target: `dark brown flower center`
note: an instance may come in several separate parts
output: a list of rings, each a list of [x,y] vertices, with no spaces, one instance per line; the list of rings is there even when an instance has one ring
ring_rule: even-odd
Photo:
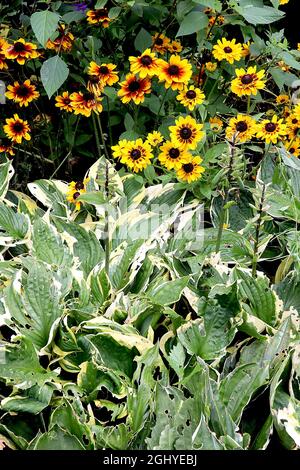
[[[248,126],[246,122],[244,121],[239,121],[236,126],[236,130],[239,132],[245,132],[248,128]]]
[[[185,172],[185,173],[189,173],[193,172],[194,166],[192,163],[186,163],[188,164],[183,164],[183,167],[182,167]]]
[[[290,147],[289,152],[293,154],[295,152],[295,148],[291,148]]]
[[[142,65],[146,66],[150,66],[152,63],[152,58],[148,55],[143,56],[141,57],[141,61]]]
[[[277,126],[276,125],[275,123],[270,122],[266,124],[265,129],[268,132],[273,132],[275,131]]]
[[[158,38],[155,40],[155,44],[159,45],[160,47],[163,43],[163,39],[162,38]]]
[[[77,191],[84,189],[84,186],[83,182],[80,181],[76,183],[75,188]]]
[[[134,80],[133,82],[132,80],[128,86],[129,91],[131,92],[135,92],[139,90],[140,89],[140,85],[138,81]]]
[[[106,17],[107,17],[108,11],[106,8],[103,8],[99,9],[94,12],[94,16],[98,19],[102,19]]]
[[[298,121],[295,117],[292,121],[293,124],[297,124]]]
[[[179,149],[175,148],[171,148],[169,151],[169,156],[173,159],[175,159],[179,157],[180,153]]]
[[[78,191],[73,194],[73,199],[75,200],[80,196],[80,192]]]
[[[186,97],[189,99],[194,99],[196,96],[196,92],[193,90],[189,90],[188,92],[187,90]]]
[[[20,43],[19,41],[14,44],[13,48],[15,52],[22,52],[26,50],[26,49],[25,45],[21,42]]]
[[[30,90],[24,85],[22,85],[18,87],[16,93],[17,95],[22,97],[26,97],[30,94]]]
[[[106,75],[109,71],[108,67],[106,66],[101,66],[99,70],[101,74],[102,74]]]
[[[191,129],[187,127],[183,127],[180,131],[179,133],[181,138],[185,140],[188,140],[192,135],[192,131]]]
[[[66,105],[69,105],[71,102],[70,98],[67,97],[63,99],[63,103]]]
[[[85,101],[90,101],[95,99],[95,97],[93,93],[87,91],[87,93],[86,91],[83,95]]]
[[[19,122],[17,122],[13,124],[13,128],[14,132],[19,133],[23,132],[24,131],[24,127],[23,123]]]
[[[228,54],[232,52],[232,48],[228,46],[227,45],[224,49],[224,52]]]
[[[130,154],[133,160],[138,160],[141,156],[141,151],[138,149],[133,149]]]
[[[247,85],[251,83],[252,83],[253,79],[253,75],[249,74],[246,74],[242,76],[241,80],[242,84]]]
[[[178,75],[179,73],[179,67],[176,65],[171,65],[168,70],[169,75]]]

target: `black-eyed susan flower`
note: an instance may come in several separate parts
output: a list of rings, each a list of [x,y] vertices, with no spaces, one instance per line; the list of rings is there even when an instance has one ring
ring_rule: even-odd
[[[123,103],[128,103],[132,100],[135,104],[139,104],[143,102],[145,98],[145,94],[151,93],[151,81],[147,78],[142,79],[130,73],[126,75],[126,79],[120,83],[121,88],[118,92],[118,95]]]
[[[288,4],[289,2],[289,0],[279,0],[279,4],[282,5]]]
[[[116,69],[117,65],[110,63],[103,63],[99,65],[95,62],[93,61],[89,64],[88,73],[90,75],[95,76],[99,78],[104,84],[106,86],[111,86],[119,80],[118,73],[115,69]]]
[[[5,50],[7,49],[8,45],[7,41],[5,39],[0,37],[0,70],[7,69],[8,67],[5,54]]]
[[[71,105],[75,115],[81,114],[86,117],[90,117],[92,112],[94,112],[97,114],[101,113],[103,109],[101,102],[102,98],[88,91],[84,92],[75,92],[70,95]]]
[[[294,106],[296,107],[294,107],[292,115],[297,119],[300,120],[300,103],[296,105]]]
[[[108,27],[111,21],[111,18],[109,18],[107,8],[99,8],[101,9],[92,10],[88,10],[87,13],[87,19],[88,23],[93,25],[96,24],[101,24],[104,28]]]
[[[202,104],[205,99],[205,95],[204,94],[199,88],[193,85],[190,86],[185,88],[177,95],[177,99],[182,105],[186,107],[191,111],[195,108],[195,106]]]
[[[246,95],[248,96],[253,95],[257,95],[257,92],[265,87],[265,79],[264,81],[265,71],[263,70],[257,71],[255,66],[249,68],[246,70],[242,68],[235,70],[236,78],[232,80],[231,85],[231,91],[240,97]]]
[[[272,143],[275,144],[280,140],[281,140],[285,137],[287,133],[287,129],[285,124],[283,123],[283,119],[279,119],[275,114],[270,121],[268,118],[257,125],[257,132],[256,134],[257,138],[264,140],[268,144]]]
[[[19,40],[14,41],[12,45],[8,45],[4,50],[5,58],[11,60],[16,60],[20,65],[24,65],[26,60],[33,59],[39,57],[39,53],[36,45],[30,42],[26,42],[23,38],[17,39]]]
[[[223,122],[219,117],[215,116],[213,118],[212,116],[209,120],[210,127],[213,132],[217,133],[221,131],[223,127]]]
[[[183,48],[179,40],[174,40],[170,42],[167,47],[168,52],[172,53],[173,54],[177,54],[181,52]]]
[[[5,153],[11,155],[9,156],[14,156],[15,154],[15,152],[13,148],[13,145],[10,139],[6,138],[1,138],[0,141],[0,153]]]
[[[286,104],[290,102],[289,96],[287,95],[281,94],[283,95],[278,95],[276,98],[276,103],[280,105]]]
[[[195,119],[190,116],[183,117],[181,116],[175,121],[175,125],[169,127],[171,141],[176,143],[180,146],[184,148],[195,149],[199,141],[203,138],[204,134],[203,130],[203,124],[198,124]]]
[[[129,57],[130,67],[130,71],[134,74],[138,74],[142,78],[151,77],[157,74],[158,70],[159,63],[159,59],[156,57],[155,53],[151,52],[151,48],[147,48],[141,55],[137,57],[131,56]]]
[[[87,89],[88,91],[98,96],[103,92],[105,85],[105,84],[101,79],[99,76],[94,75],[90,75],[88,76]]]
[[[209,61],[205,63],[205,69],[209,72],[214,72],[217,68],[217,63]]]
[[[161,54],[164,54],[168,49],[170,43],[170,39],[165,36],[164,34],[160,33],[156,33],[152,38],[153,43],[152,47],[153,49]]]
[[[255,120],[249,116],[241,114],[239,114],[230,120],[227,128],[226,129],[226,137],[229,141],[234,139],[236,142],[240,142],[242,143],[250,140],[255,135],[257,126]]]
[[[155,147],[160,144],[163,140],[163,138],[162,134],[158,131],[153,131],[152,133],[148,133],[146,138],[146,142],[147,142],[153,147]]]
[[[35,85],[31,84],[30,80],[26,80],[25,82],[20,84],[18,81],[15,81],[13,85],[8,85],[7,89],[8,91],[4,94],[8,98],[19,104],[20,107],[24,106],[27,107],[29,103],[36,99],[40,96],[39,92],[36,89]]]
[[[146,168],[151,162],[151,158],[153,158],[152,150],[150,144],[145,142],[140,138],[134,141],[129,141],[124,148],[121,153],[121,157],[120,161],[128,166],[133,172],[138,172]]]
[[[230,41],[223,37],[222,39],[217,41],[217,43],[213,48],[213,54],[214,58],[220,61],[225,60],[231,64],[235,61],[239,61],[242,56],[242,45],[236,42],[235,38]]]
[[[126,139],[121,139],[123,140],[119,140],[118,144],[111,147],[113,157],[120,160],[126,147],[129,141]]]
[[[211,16],[209,19],[209,26],[211,27],[215,25],[220,25],[224,24],[225,20],[224,16],[220,15],[218,16]]]
[[[249,56],[251,51],[250,50],[250,46],[251,44],[249,40],[247,43],[243,43],[242,46],[242,57],[246,57]]]
[[[300,154],[300,138],[298,137],[297,137],[285,142],[284,144],[287,151],[292,155],[298,158]]]
[[[63,95],[59,95],[55,97],[56,102],[55,106],[59,108],[68,112],[73,112],[73,107],[72,107],[70,95],[68,91],[66,91],[61,94]]]
[[[192,67],[190,63],[185,59],[181,59],[180,55],[171,55],[168,62],[161,59],[159,63],[158,77],[160,81],[164,81],[166,89],[171,87],[174,90],[179,90],[183,89],[190,79],[192,75]]]
[[[89,178],[85,178],[83,182],[81,181],[75,182],[73,181],[69,184],[68,189],[66,196],[66,200],[71,203],[75,204],[75,210],[80,210],[81,205],[81,201],[78,201],[79,196],[85,193],[86,193],[86,186],[89,180]]]
[[[295,113],[296,108],[295,106],[294,112],[291,113],[286,119],[287,130],[288,136],[291,140],[292,139],[295,137],[297,137],[300,130],[300,115],[297,115],[296,111]]]
[[[177,170],[181,167],[183,163],[188,162],[191,156],[187,150],[183,148],[175,142],[168,141],[158,148],[160,152],[158,158],[161,164],[162,164],[169,170],[173,169]]]
[[[60,25],[59,26],[59,35],[55,40],[51,40],[49,39],[46,44],[46,48],[51,50],[55,50],[57,52],[67,52],[71,51],[74,41],[74,37],[72,33],[68,31],[66,31],[66,26],[62,24]]]
[[[284,72],[288,72],[290,69],[290,67],[283,61],[279,61],[278,63],[277,61],[277,66]]]
[[[205,170],[205,169],[202,165],[201,167],[202,158],[199,156],[190,156],[189,160],[181,165],[181,167],[177,170],[176,174],[178,179],[185,182],[190,183],[191,183],[200,179]]]
[[[8,138],[14,142],[19,143],[21,143],[23,138],[26,140],[30,140],[31,138],[30,133],[29,135],[30,129],[30,128],[27,121],[22,119],[17,115],[19,114],[14,114],[13,118],[7,118],[6,120],[6,124],[3,128],[5,133]]]

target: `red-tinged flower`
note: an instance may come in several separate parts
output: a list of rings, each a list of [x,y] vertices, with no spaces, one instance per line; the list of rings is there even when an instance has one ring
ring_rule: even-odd
[[[151,92],[151,81],[147,78],[142,79],[137,77],[133,74],[127,74],[125,81],[120,83],[121,87],[117,95],[120,96],[123,103],[128,103],[132,100],[135,104],[139,104],[144,101],[146,94]]]

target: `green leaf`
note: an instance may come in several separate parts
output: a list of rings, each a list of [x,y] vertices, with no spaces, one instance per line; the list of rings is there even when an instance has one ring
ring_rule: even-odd
[[[57,55],[45,61],[42,66],[40,71],[41,79],[42,83],[49,98],[51,98],[56,91],[61,87],[68,77],[69,73],[69,69],[67,64]]]
[[[199,4],[203,6],[211,8],[217,11],[217,12],[221,12],[222,10],[222,4],[220,0],[193,0],[193,3]]]
[[[0,377],[14,384],[19,389],[25,390],[37,385],[41,387],[46,383],[56,379],[57,374],[54,372],[48,372],[40,366],[38,356],[31,340],[23,337],[20,337],[18,343],[7,344],[0,349],[1,354],[0,369]],[[4,360],[1,359],[3,355]]]
[[[42,411],[49,405],[53,392],[53,387],[46,384],[41,387],[39,386],[35,386],[26,391],[23,396],[16,395],[6,398],[2,400],[1,405],[2,409],[7,411],[16,413],[20,412],[25,413],[38,414]]]
[[[61,429],[59,426],[55,425],[49,432],[45,433],[38,437],[33,446],[33,450],[85,450],[85,448],[80,442],[78,438]]]
[[[130,276],[129,268],[143,242],[142,240],[136,240],[128,244],[125,242],[118,247],[115,251],[111,253],[111,260],[109,268],[109,277],[113,287],[117,290],[123,289],[128,282],[129,282]]]
[[[99,267],[96,267],[91,273],[89,277],[90,281],[91,293],[94,298],[101,307],[107,299],[109,295],[110,291],[110,282],[106,272],[104,268],[99,271]]]
[[[206,28],[208,25],[208,17],[202,12],[194,11],[187,15],[183,20],[175,37],[189,35],[199,31]]]
[[[64,265],[67,266],[72,266],[73,262],[72,255],[64,244],[60,236],[55,229],[54,226],[40,218],[34,222],[32,239],[34,254],[40,260],[46,263],[58,266]]]
[[[157,304],[162,305],[168,305],[172,304],[176,302],[180,299],[183,290],[187,285],[190,277],[186,276],[179,279],[176,279],[172,281],[160,282],[154,285],[149,285],[145,295]]]
[[[144,52],[147,48],[151,47],[152,43],[152,37],[150,33],[143,28],[141,28],[139,32],[136,36],[134,41],[134,45],[137,51],[138,50],[140,52]]]
[[[256,7],[252,5],[240,7],[235,8],[238,13],[245,18],[245,20],[252,24],[256,25],[261,24],[269,24],[279,20],[285,16],[285,13],[281,11],[271,7],[266,6],[260,7]]]
[[[105,196],[101,193],[97,191],[92,191],[85,193],[81,194],[78,198],[78,201],[81,201],[86,202],[90,204],[96,205],[100,205],[104,203],[106,201]]]
[[[0,200],[3,200],[6,195],[10,179],[11,179],[14,173],[14,170],[12,165],[10,161],[8,161],[8,162],[0,164]]]
[[[6,231],[7,235],[12,237],[17,240],[21,240],[24,239],[29,229],[29,218],[23,214],[15,212],[12,208],[4,204],[0,203],[0,228]]]
[[[83,12],[77,11],[72,11],[63,15],[62,19],[64,23],[69,24],[70,24],[73,22],[77,22],[85,18],[85,14]]]
[[[45,11],[33,13],[30,18],[31,26],[35,35],[37,39],[44,48],[47,41],[53,34],[56,31],[60,17],[58,14],[53,12],[49,10],[45,10]]]

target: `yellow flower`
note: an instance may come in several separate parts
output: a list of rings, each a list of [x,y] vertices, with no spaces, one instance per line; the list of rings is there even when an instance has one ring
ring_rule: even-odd
[[[78,201],[79,196],[82,194],[86,193],[86,186],[89,180],[89,178],[85,178],[83,182],[81,181],[75,182],[73,181],[69,184],[68,189],[66,196],[66,200],[71,203],[75,203],[75,210],[80,210],[81,205],[81,201]]]
[[[177,170],[177,177],[181,180],[190,183],[195,181],[201,178],[205,170],[200,164],[203,160],[200,156],[190,156],[189,160],[187,162],[183,163],[181,167]]]
[[[160,81],[164,81],[167,89],[171,87],[174,90],[179,90],[183,89],[190,79],[192,75],[192,67],[190,63],[185,59],[181,59],[179,55],[171,55],[168,63],[160,58],[159,64],[158,77]]]
[[[283,119],[279,119],[275,114],[271,120],[267,119],[262,121],[261,123],[257,125],[257,132],[256,137],[264,140],[268,144],[272,143],[275,144],[284,137],[286,136],[287,130],[286,126],[283,122]]]
[[[0,70],[7,69],[8,67],[6,60],[5,51],[9,46],[7,42],[4,38],[0,37]]]
[[[248,57],[246,56],[250,55],[250,41],[249,41],[246,43],[242,44],[242,57]]]
[[[27,121],[21,119],[18,115],[19,114],[14,114],[13,118],[10,118],[6,119],[6,124],[3,128],[5,133],[8,138],[14,142],[19,143],[21,143],[23,138],[26,140],[30,140],[31,138],[30,133],[29,135],[30,129],[30,128]]]
[[[54,40],[53,41],[49,39],[48,40],[46,44],[46,48],[49,49],[54,50],[57,52],[69,52],[72,48],[74,40],[74,35],[70,32],[65,32],[66,26],[62,24],[60,25],[59,26],[59,36]]]
[[[221,131],[223,127],[223,123],[221,119],[216,116],[215,117],[211,117],[209,120],[210,126],[213,132],[219,132]]]
[[[161,33],[157,33],[152,37],[153,45],[153,49],[158,52],[162,54],[164,54],[168,49],[170,43],[170,39],[165,36],[165,35]]]
[[[138,172],[146,168],[151,162],[151,158],[153,158],[152,150],[150,144],[145,142],[140,138],[135,141],[131,141],[127,143],[121,154],[121,163],[126,164],[129,168],[135,172]]]
[[[80,92],[75,92],[70,95],[71,105],[74,111],[74,114],[77,115],[79,114],[88,117],[90,117],[93,111],[98,115],[103,109],[101,102],[102,98],[91,93],[87,91],[86,93]]]
[[[299,157],[300,153],[300,139],[299,137],[295,137],[297,138],[294,138],[290,141],[286,141],[284,144],[287,151],[291,154],[296,157]]]
[[[198,124],[195,119],[190,116],[183,117],[181,116],[175,121],[175,125],[169,127],[171,141],[178,144],[180,147],[184,148],[195,149],[199,141],[203,138],[204,134],[203,130],[203,124]]]
[[[157,74],[159,64],[159,60],[154,53],[152,53],[150,48],[147,48],[139,57],[129,56],[130,68],[131,73],[135,74],[139,74],[141,78],[151,77]]]
[[[183,48],[180,42],[181,41],[173,40],[175,41],[171,41],[167,46],[167,48],[168,52],[173,53],[177,53],[177,54],[181,52]]]
[[[111,63],[103,63],[99,65],[96,62],[92,61],[89,65],[88,72],[88,74],[92,76],[96,76],[98,78],[102,81],[104,86],[109,85],[107,86],[111,86],[119,80],[118,76],[118,72],[115,70],[117,66]]]
[[[39,57],[39,54],[37,50],[37,46],[33,43],[27,42],[22,38],[17,40],[11,45],[7,45],[4,50],[5,58],[11,60],[16,60],[20,65],[24,65],[26,60],[33,59]]]
[[[107,8],[99,8],[101,9],[92,10],[88,10],[87,13],[87,19],[88,23],[92,24],[101,24],[104,28],[108,28],[110,21],[111,23],[111,18],[109,18]]]
[[[191,156],[189,152],[176,143],[170,141],[167,141],[159,148],[160,152],[158,158],[161,163],[169,170],[173,169],[177,170],[181,167],[183,163],[187,163]]]
[[[210,72],[214,72],[217,68],[217,63],[213,62],[207,62],[205,65],[206,70]]]
[[[240,43],[236,43],[236,40],[234,39],[230,41],[223,37],[222,40],[218,40],[216,45],[213,48],[213,54],[214,58],[220,61],[225,59],[226,60],[232,65],[234,61],[238,61],[241,59],[242,55],[242,46]]]
[[[256,66],[247,68],[247,70],[241,69],[235,69],[236,77],[231,83],[231,91],[240,97],[246,95],[248,96],[253,95],[257,95],[258,90],[265,88],[265,80],[263,80],[265,73],[264,69],[258,72],[256,70]]]
[[[55,106],[59,108],[68,112],[73,112],[74,109],[73,108],[71,104],[71,99],[68,91],[66,91],[61,94],[63,95],[59,95],[55,97],[56,102]]]
[[[235,140],[242,143],[250,140],[254,135],[256,131],[256,121],[251,117],[246,115],[238,114],[235,118],[230,119],[228,127],[226,129],[226,138],[229,140]]]
[[[279,104],[285,104],[289,103],[290,100],[288,95],[278,95],[276,98],[276,103]]]
[[[297,50],[300,51],[300,43],[297,43]]]
[[[280,61],[276,64],[279,66],[282,71],[287,72],[291,69],[290,68],[284,61]]]
[[[285,5],[285,4],[289,3],[289,0],[279,0],[279,4],[281,5]]]
[[[127,139],[123,139],[119,141],[117,145],[111,147],[112,151],[112,154],[114,158],[119,159],[122,157],[124,150],[125,150],[128,143],[128,141]]]
[[[20,107],[24,106],[27,107],[29,103],[36,99],[41,95],[36,91],[36,87],[30,83],[30,80],[26,80],[23,84],[21,84],[15,80],[14,85],[8,85],[7,90],[8,90],[5,94],[6,98],[13,100],[18,103]]]
[[[0,153],[6,153],[10,155],[10,156],[14,156],[15,154],[15,152],[13,148],[13,142],[7,138],[1,138],[0,141]]]
[[[176,97],[179,102],[186,107],[191,111],[195,108],[196,105],[198,105],[202,104],[205,99],[205,96],[203,92],[198,88],[197,88],[193,85],[190,86],[185,88],[184,88]]]
[[[86,86],[88,91],[93,94],[98,96],[102,93],[105,86],[105,82],[101,80],[102,79],[98,76],[94,75],[88,75],[88,81]]]
[[[297,105],[294,109],[294,112],[289,115],[286,120],[288,135],[289,138],[292,139],[298,136],[298,133],[300,129],[300,114],[297,113]]]
[[[159,144],[163,141],[163,137],[161,133],[158,131],[153,131],[152,133],[148,133],[146,140],[146,142],[147,142],[153,147],[157,146]]]
[[[126,104],[132,100],[135,104],[139,104],[143,102],[145,98],[145,94],[151,93],[151,81],[147,78],[142,79],[137,77],[133,74],[127,74],[125,81],[120,83],[121,88],[118,92],[118,96],[121,97],[121,101]]]

